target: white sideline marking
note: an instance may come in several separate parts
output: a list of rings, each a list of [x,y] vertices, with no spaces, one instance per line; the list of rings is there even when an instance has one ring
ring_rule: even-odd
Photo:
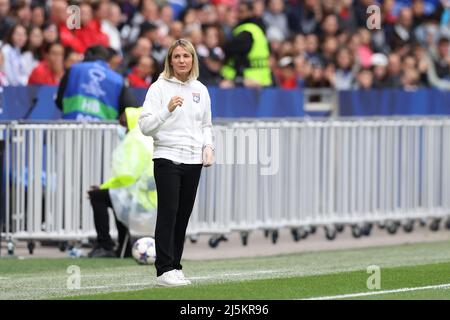
[[[272,270],[255,270],[257,271],[252,271],[237,273],[227,273],[215,275],[208,276],[200,276],[186,277],[187,279],[194,280],[200,280],[221,279],[235,276],[238,277],[248,275],[258,274],[273,273],[278,272],[280,271]]]
[[[88,286],[82,286],[78,289],[70,290],[71,292],[75,292],[85,290],[111,289],[123,287],[131,287],[135,286],[137,287],[142,286],[142,289],[148,289],[149,285],[152,289],[156,283],[152,281],[151,282],[145,281],[147,282],[140,282],[126,283],[106,285]],[[273,270],[256,270],[258,271],[253,271],[238,273],[228,273],[211,276],[207,276],[187,277],[187,279],[194,280],[200,280],[221,279],[226,278],[232,276],[243,276],[251,274],[258,274],[273,273],[277,271]],[[48,289],[55,290],[66,291],[67,289],[63,287],[58,288],[33,288],[40,290],[50,290]],[[83,277],[99,277],[96,275],[87,275]],[[100,274],[99,278],[103,277]]]
[[[299,299],[302,300],[327,300],[340,299],[360,297],[367,296],[376,295],[380,295],[384,294],[393,293],[407,292],[424,290],[431,289],[445,289],[450,288],[450,284],[443,284],[441,285],[436,285],[420,287],[409,288],[405,288],[390,290],[378,291],[366,292],[362,293],[348,294],[332,296],[314,297],[315,298]]]
[[[200,280],[221,279],[231,276],[244,276],[250,274],[256,274],[273,273],[277,271],[273,270],[258,270],[256,271],[245,272],[239,273],[228,273],[211,276],[209,276],[186,277],[187,279],[194,280]],[[144,286],[153,285],[156,283],[152,282],[140,282],[138,283],[127,283],[115,285],[94,286],[80,287],[80,289],[108,289],[120,287],[137,286]]]

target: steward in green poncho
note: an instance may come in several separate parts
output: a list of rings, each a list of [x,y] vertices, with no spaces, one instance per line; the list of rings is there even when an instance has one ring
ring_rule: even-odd
[[[123,139],[113,152],[112,161],[112,177],[101,185],[92,187],[89,192],[89,196],[94,213],[94,221],[97,234],[97,243],[94,249],[89,253],[89,257],[126,257],[131,256],[131,245],[130,234],[142,236],[153,236],[156,219],[157,197],[155,184],[153,176],[153,142],[151,137],[144,136],[137,125],[138,118],[142,108],[126,108],[125,112],[128,131]],[[108,207],[113,209],[118,232],[118,247],[114,251],[114,244],[109,232],[109,224]]]

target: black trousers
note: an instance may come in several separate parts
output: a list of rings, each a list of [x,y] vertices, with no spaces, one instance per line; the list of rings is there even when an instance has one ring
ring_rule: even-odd
[[[154,160],[154,175],[157,191],[158,204],[157,207],[157,218],[155,230],[156,258],[155,265],[158,277],[165,272],[175,269],[181,270],[182,266],[180,262],[183,253],[185,236],[188,223],[194,204],[202,167],[202,164],[176,164],[169,160],[160,158]]]
[[[118,233],[118,240],[119,244],[117,250],[117,255],[119,256],[127,235],[128,235],[128,239],[125,256],[131,256],[131,241],[128,228],[120,221],[117,218],[113,208],[108,190],[97,190],[89,191],[90,200],[94,213],[94,222],[97,234],[97,245],[107,250],[113,250],[115,245],[115,244],[110,235],[110,230],[108,208],[112,208],[114,213],[114,216]]]

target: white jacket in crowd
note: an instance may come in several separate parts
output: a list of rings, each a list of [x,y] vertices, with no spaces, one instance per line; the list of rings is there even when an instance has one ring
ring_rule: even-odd
[[[34,58],[31,52],[27,51],[23,52],[22,53],[20,49],[12,47],[10,44],[6,44],[1,47],[4,60],[4,71],[7,81],[10,86],[26,86],[28,83],[28,79],[33,69],[37,64],[37,62]]]

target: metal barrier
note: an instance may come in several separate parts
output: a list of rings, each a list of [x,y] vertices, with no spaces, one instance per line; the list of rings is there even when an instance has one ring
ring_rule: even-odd
[[[5,157],[6,211],[5,235],[20,240],[82,240],[95,235],[92,212],[86,192],[91,185],[98,185],[110,175],[110,165],[112,152],[118,141],[117,129],[118,125],[112,124],[63,123],[45,124],[26,124],[12,123],[4,127],[3,132],[6,143]]]
[[[2,240],[1,233],[3,230],[6,217],[6,208],[4,199],[5,193],[5,187],[3,181],[4,181],[3,176],[4,172],[3,167],[4,169],[4,158],[5,142],[2,133],[4,129],[1,125],[0,128],[0,255],[1,257],[2,244]]]
[[[203,170],[196,201],[188,229],[188,235],[211,234],[223,235],[236,230],[247,236],[248,232],[259,229],[272,230],[286,227],[290,228],[324,226],[332,238],[339,226],[345,224],[356,226],[366,223],[433,218],[441,218],[450,214],[450,118],[436,119],[389,119],[309,120],[221,121],[215,123],[216,165]],[[6,217],[4,235],[17,239],[35,239],[80,240],[95,236],[92,213],[86,194],[90,185],[99,184],[110,176],[111,153],[118,143],[117,124],[27,124],[11,123],[0,128],[5,142]]]
[[[392,234],[401,223],[410,226],[414,219],[442,218],[450,215],[450,119],[369,119],[306,121],[299,120],[235,122],[215,125],[217,146],[216,153],[219,163],[205,170],[202,177],[193,217],[188,228],[190,234],[206,232],[225,234],[235,230],[250,231],[257,229],[274,230],[285,227],[289,228],[324,226],[327,236],[332,240],[345,223],[351,225],[355,236],[360,235],[365,224],[376,222],[387,223]],[[278,161],[278,170],[272,174],[263,174],[264,167],[260,157],[256,163],[253,156],[264,154],[261,149],[274,151],[271,161]],[[247,162],[243,165],[239,158],[245,158]]]

